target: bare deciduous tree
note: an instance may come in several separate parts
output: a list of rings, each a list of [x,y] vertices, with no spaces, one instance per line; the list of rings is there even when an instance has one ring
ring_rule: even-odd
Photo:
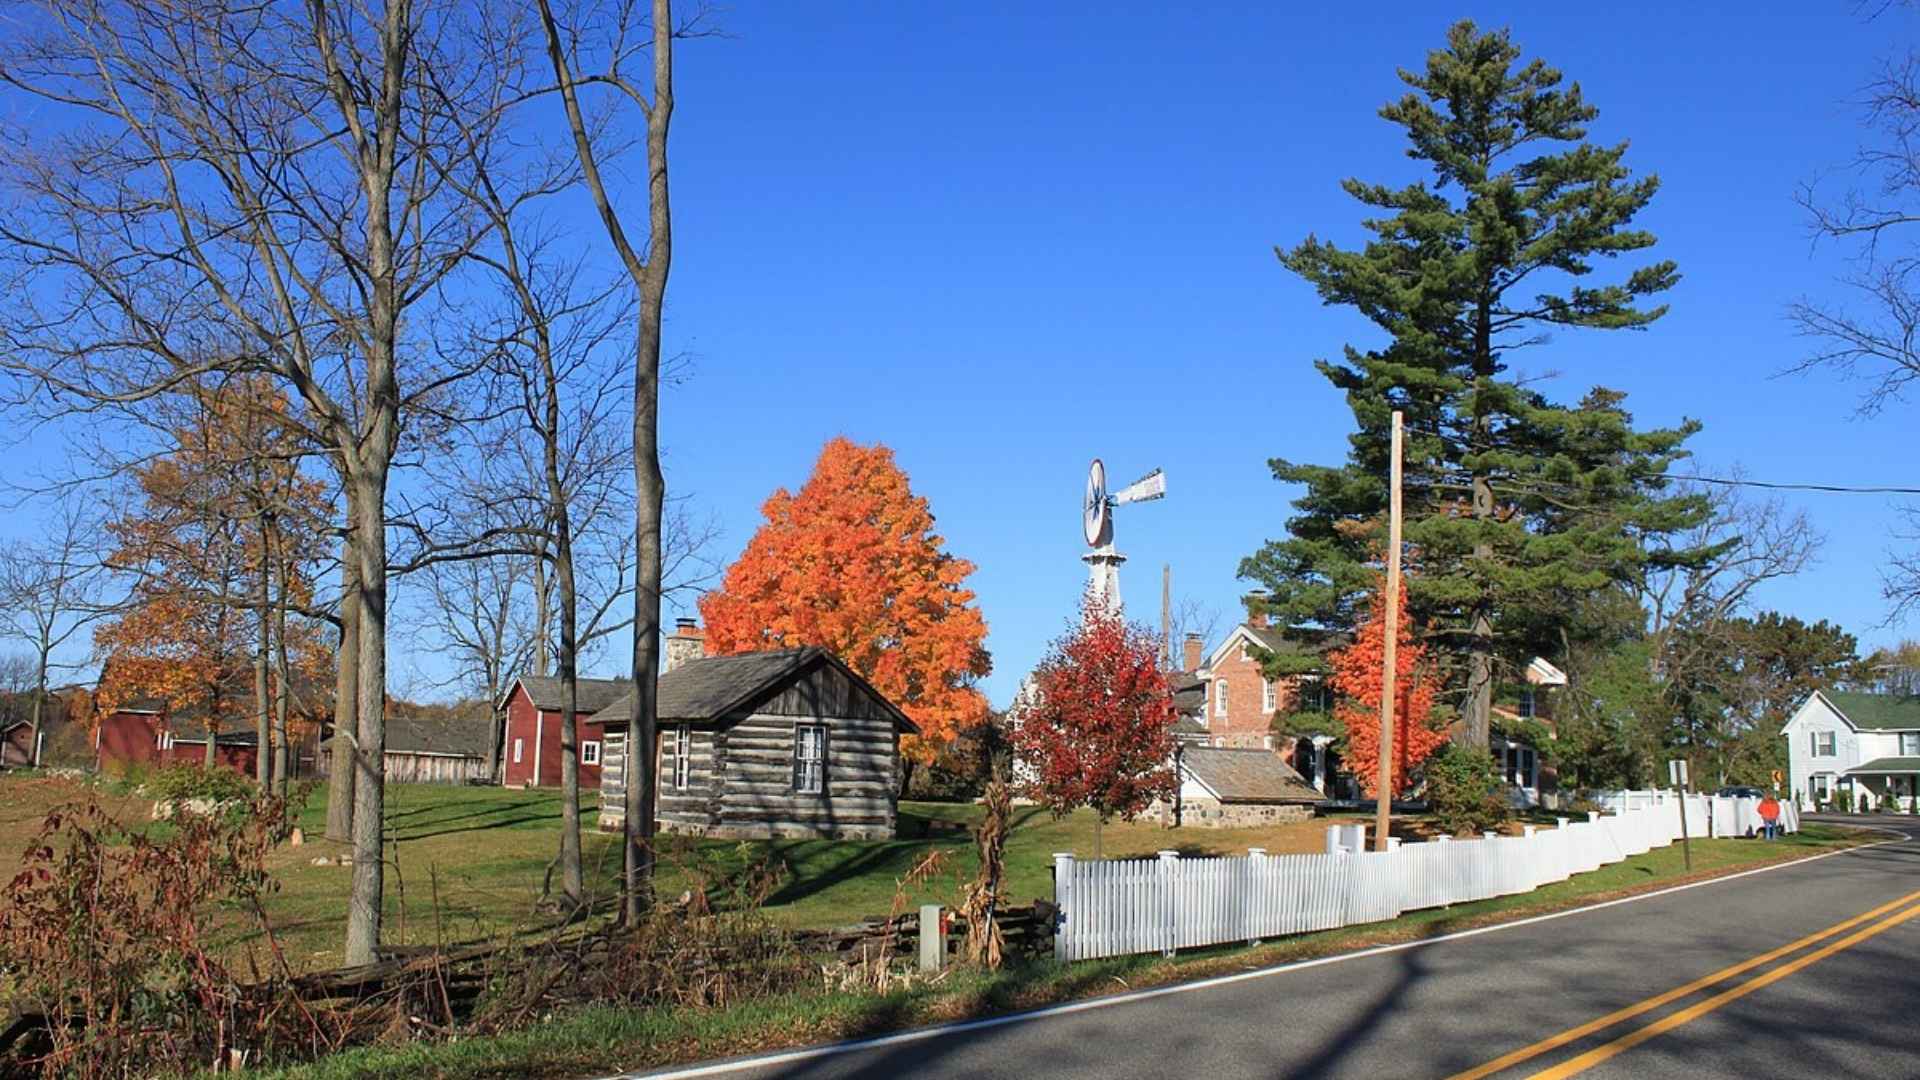
[[[60,122],[9,134],[3,167],[13,208],[0,217],[0,237],[17,299],[3,316],[9,345],[0,368],[15,378],[15,402],[46,415],[134,408],[208,374],[263,373],[281,380],[300,406],[305,437],[326,452],[344,487],[355,616],[354,864],[345,956],[349,964],[373,961],[381,924],[384,713],[388,611],[388,493],[406,418],[431,417],[460,400],[445,389],[468,372],[441,365],[430,343],[456,292],[449,282],[488,225],[445,182],[457,125],[493,140],[508,110],[508,88],[526,81],[494,67],[501,59],[537,55],[501,45],[533,32],[529,13],[423,0],[368,6],[328,2],[265,6],[217,0],[42,0],[0,58],[0,79],[53,106]]]
[[[75,491],[56,506],[38,543],[17,542],[0,553],[0,613],[6,635],[25,643],[31,651],[32,669],[29,746],[38,755],[50,671],[79,666],[77,661],[56,660],[55,655],[92,623],[113,610],[105,601],[107,581],[98,549],[100,522],[89,512],[90,495]]]

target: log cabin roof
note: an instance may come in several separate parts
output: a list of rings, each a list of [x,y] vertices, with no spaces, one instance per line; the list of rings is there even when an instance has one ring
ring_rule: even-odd
[[[818,665],[832,666],[891,715],[900,731],[917,734],[918,727],[889,700],[827,650],[814,646],[687,660],[659,678],[656,716],[663,722],[700,723],[714,721],[790,683]],[[630,690],[588,719],[588,723],[603,724],[626,724],[632,715],[633,696]]]

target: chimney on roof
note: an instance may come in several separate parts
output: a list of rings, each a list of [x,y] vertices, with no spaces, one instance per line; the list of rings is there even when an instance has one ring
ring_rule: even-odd
[[[1183,671],[1189,673],[1197,671],[1201,665],[1203,658],[1204,639],[1198,633],[1189,633],[1184,636],[1183,647]]]
[[[704,631],[693,617],[681,617],[676,619],[675,631],[666,638],[666,652],[663,673],[670,672],[684,663],[704,656]]]
[[[1264,629],[1269,626],[1269,617],[1264,605],[1270,594],[1265,588],[1257,588],[1250,591],[1243,599],[1248,612],[1248,624],[1256,628]]]

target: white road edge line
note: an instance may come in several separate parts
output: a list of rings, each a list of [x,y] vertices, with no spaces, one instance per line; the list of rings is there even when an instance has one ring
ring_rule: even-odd
[[[1413,941],[1390,944],[1201,980],[1066,1003],[975,1020],[956,1022],[895,1033],[664,1071],[628,1072],[606,1076],[602,1080],[682,1080],[725,1075],[870,1050],[1191,992],[1355,960],[1426,947],[1588,913],[1795,866],[1905,840],[1920,839],[1887,827],[1856,825],[1896,833],[1898,839],[1883,840],[1585,906]]]

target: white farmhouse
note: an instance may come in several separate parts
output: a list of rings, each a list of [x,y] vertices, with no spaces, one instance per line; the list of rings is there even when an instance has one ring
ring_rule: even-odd
[[[1920,696],[1830,691],[1816,691],[1802,704],[1782,730],[1788,741],[1791,793],[1803,808],[1810,808],[1838,791],[1850,797],[1866,791],[1876,811],[1886,796],[1892,795],[1903,809],[1912,810],[1920,777]]]

